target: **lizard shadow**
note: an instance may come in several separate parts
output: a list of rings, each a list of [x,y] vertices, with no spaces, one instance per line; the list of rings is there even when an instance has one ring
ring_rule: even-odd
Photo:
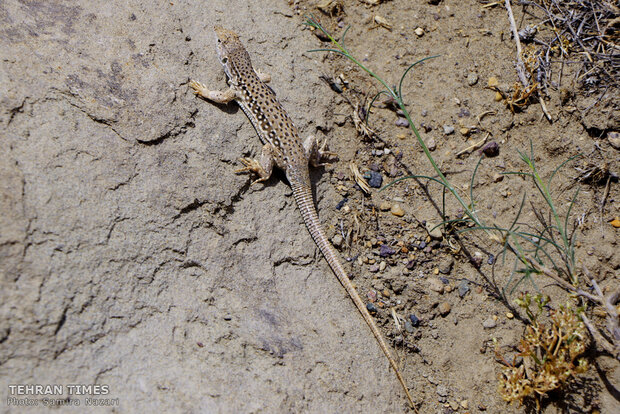
[[[275,186],[280,182],[286,185],[287,189],[286,193],[286,197],[292,197],[292,189],[285,172],[280,168],[275,166],[269,179],[259,184],[263,185],[259,188],[253,189],[259,191],[265,188]],[[309,172],[312,192],[314,205],[317,209],[317,213],[320,215],[318,207],[317,186],[326,171],[324,166],[317,167],[311,167]],[[245,191],[249,191],[252,186],[250,180]]]
[[[220,103],[214,102],[200,96],[198,96],[199,99],[203,101],[208,103],[219,110],[220,110],[228,114],[234,114],[238,113],[240,109],[239,105],[238,105],[233,102],[225,103]]]

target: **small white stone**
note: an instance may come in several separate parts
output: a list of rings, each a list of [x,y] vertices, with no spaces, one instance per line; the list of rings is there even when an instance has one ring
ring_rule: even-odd
[[[483,323],[484,330],[485,329],[491,329],[496,327],[497,323],[493,318],[487,318]]]

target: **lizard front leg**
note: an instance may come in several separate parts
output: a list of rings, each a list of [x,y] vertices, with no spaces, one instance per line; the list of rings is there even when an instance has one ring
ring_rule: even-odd
[[[237,97],[237,93],[234,89],[230,88],[224,91],[209,90],[205,85],[192,79],[189,83],[190,88],[192,88],[195,94],[204,98],[211,101],[222,104],[226,104],[233,100]]]
[[[237,173],[248,172],[253,172],[258,174],[259,178],[251,183],[253,184],[267,180],[271,176],[274,164],[275,164],[271,144],[265,144],[262,148],[260,160],[249,158],[241,158],[240,162],[246,166],[235,171]]]
[[[306,155],[310,163],[314,167],[318,167],[326,165],[326,163],[331,162],[333,158],[337,158],[337,154],[333,152],[327,150],[327,139],[319,146],[315,136],[311,135],[304,141],[303,145]]]

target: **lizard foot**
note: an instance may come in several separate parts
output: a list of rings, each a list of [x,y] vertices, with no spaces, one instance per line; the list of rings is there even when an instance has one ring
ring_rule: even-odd
[[[206,86],[200,82],[193,80],[192,79],[189,83],[189,87],[193,89],[193,92],[197,95],[201,95],[208,94],[209,91]]]
[[[338,154],[334,152],[328,150],[327,139],[325,139],[317,151],[318,152],[318,156],[320,161],[331,162],[336,161],[334,160],[338,158]]]
[[[220,91],[210,90],[203,84],[195,80],[191,80],[188,85],[193,91],[197,95],[208,100],[221,104],[225,104],[235,99],[237,95],[235,91],[231,88],[225,91]]]
[[[255,184],[259,182],[266,181],[270,176],[260,163],[256,159],[246,158],[240,158],[239,161],[246,166],[240,169],[235,170],[235,173],[253,172],[259,175],[259,178],[251,183],[251,185]]]
[[[311,135],[304,141],[303,145],[310,163],[313,167],[317,167],[324,166],[336,160],[338,156],[336,153],[332,152],[327,149],[327,140],[322,141],[320,147],[315,137]]]

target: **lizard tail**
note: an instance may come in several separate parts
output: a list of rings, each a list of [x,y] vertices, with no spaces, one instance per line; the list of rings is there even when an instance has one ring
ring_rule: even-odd
[[[312,190],[308,186],[301,184],[291,183],[295,200],[299,208],[304,221],[313,239],[337,277],[351,298],[374,335],[380,347],[387,358],[406,394],[408,400],[412,408],[417,412],[415,405],[398,367],[376,324],[359,295],[353,286],[342,264],[336,251],[329,241],[319,221],[318,215],[313,201]]]

